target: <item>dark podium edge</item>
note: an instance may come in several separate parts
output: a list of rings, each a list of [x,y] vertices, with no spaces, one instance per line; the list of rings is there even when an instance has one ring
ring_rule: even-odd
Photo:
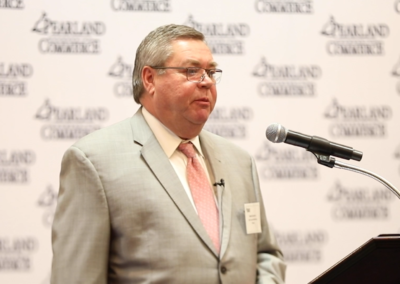
[[[382,234],[378,236],[373,238],[372,238],[344,258],[328,269],[320,275],[308,283],[311,284],[329,284],[333,280],[350,269],[355,265],[362,259],[377,249],[383,248],[400,247],[400,234]]]

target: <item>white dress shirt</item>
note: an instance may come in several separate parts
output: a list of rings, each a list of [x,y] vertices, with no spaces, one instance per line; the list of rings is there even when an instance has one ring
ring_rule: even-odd
[[[183,140],[176,135],[151,114],[142,106],[142,112],[145,119],[155,136],[171,163],[184,188],[187,195],[194,208],[197,212],[192,196],[188,183],[186,173],[187,157],[183,153],[177,149],[181,142],[186,142],[186,140]],[[210,184],[211,189],[214,189],[210,178],[210,174],[206,165],[205,158],[201,149],[199,138],[198,136],[188,140],[195,146],[197,156],[202,166],[205,171]]]

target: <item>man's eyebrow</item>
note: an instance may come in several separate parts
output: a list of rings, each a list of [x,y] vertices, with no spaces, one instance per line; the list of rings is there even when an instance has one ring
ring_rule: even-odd
[[[211,61],[209,65],[214,68],[216,68],[218,65],[218,63],[214,61],[212,61],[212,63]]]
[[[201,65],[199,61],[190,59],[189,59],[184,62],[185,66],[187,64],[195,66],[199,66]],[[213,61],[208,64],[211,68],[216,68],[218,64],[216,63],[218,62]]]

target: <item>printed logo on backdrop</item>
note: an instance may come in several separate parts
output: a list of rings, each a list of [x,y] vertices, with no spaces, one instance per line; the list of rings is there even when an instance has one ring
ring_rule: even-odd
[[[223,107],[216,107],[211,114],[207,122],[204,127],[204,129],[222,137],[233,139],[242,139],[247,138],[248,134],[248,123],[252,120],[253,116],[253,109],[248,107],[233,107],[229,108]]]
[[[394,76],[396,78],[400,78],[400,59],[399,59],[394,66],[392,72],[392,76]],[[400,94],[400,79],[397,83],[397,88],[396,88],[398,93]]]
[[[396,0],[394,6],[395,11],[399,14],[400,14],[400,0]]]
[[[114,11],[131,11],[136,12],[134,11],[141,12],[170,12],[171,10],[170,0],[111,0],[111,6]]]
[[[132,78],[133,66],[129,64],[125,63],[121,56],[117,58],[116,63],[113,63],[109,70],[108,75],[109,77],[113,78],[118,81],[114,85],[113,92],[116,97],[123,98],[127,97],[131,98],[133,97],[132,82]]]
[[[46,99],[42,105],[38,109],[35,115],[36,119],[44,123],[41,128],[40,135],[43,140],[69,140],[71,139],[76,140],[92,132],[101,128],[103,123],[109,119],[109,112],[107,108],[101,107],[89,107],[85,108],[81,107],[76,107],[56,106],[51,103],[49,99]]]
[[[10,63],[0,62],[0,97],[23,97],[27,96],[28,92],[28,86],[27,86],[29,78],[33,75],[33,68],[31,64],[27,63]]]
[[[255,10],[260,13],[287,14],[313,14],[313,1],[307,0],[255,0]]]
[[[400,144],[395,150],[394,157],[395,159],[400,160]],[[399,176],[400,174],[400,166],[399,168]]]
[[[43,37],[39,40],[38,45],[39,51],[44,54],[99,54],[101,51],[101,42],[99,38],[105,34],[106,28],[105,23],[98,21],[63,21],[53,20],[44,12],[39,19],[34,24],[34,26],[31,31],[37,33]]]
[[[13,272],[20,272],[27,271],[31,270],[33,262],[33,255],[37,250],[39,245],[37,239],[33,237],[29,236],[10,237],[6,236],[0,236],[0,273]]]
[[[286,262],[299,264],[300,263],[313,263],[311,264],[320,263],[323,259],[323,250],[327,242],[328,238],[328,233],[321,229],[314,229],[316,230],[302,231],[286,231],[288,232],[278,231],[274,230],[274,234],[277,242],[283,253],[285,257]]]
[[[343,55],[356,56],[363,55],[367,56],[382,55],[384,54],[384,44],[383,39],[389,36],[390,30],[388,25],[384,23],[370,24],[361,24],[357,23],[353,24],[343,23],[338,22],[332,15],[329,20],[323,25],[321,32],[322,35],[332,39],[327,42],[326,47],[327,53],[330,55]]]
[[[257,90],[260,96],[265,97],[314,97],[317,93],[317,86],[316,82],[322,77],[322,70],[320,66],[311,64],[305,65],[299,65],[297,66],[293,64],[283,65],[274,64],[267,62],[266,58],[262,57],[260,61],[256,65],[252,73],[253,77],[260,79]]]
[[[25,8],[24,4],[24,0],[0,0],[0,9],[13,9],[18,10],[23,9]]]
[[[183,24],[193,28],[203,33],[206,37],[207,43],[211,50],[213,54],[217,55],[221,55],[225,54],[230,55],[243,55],[245,52],[245,42],[244,38],[250,34],[250,26],[246,23],[203,23],[196,21],[192,15],[190,15],[187,21]]]
[[[339,103],[338,99],[333,99],[332,103],[328,105],[324,114],[325,118],[333,121],[329,128],[330,134],[334,137],[383,137],[386,135],[387,129],[386,121],[390,120],[392,116],[392,108],[387,105],[379,105],[369,106],[363,105],[347,106]]]
[[[44,226],[50,228],[53,222],[56,207],[57,201],[57,193],[50,184],[40,195],[37,201],[37,204],[39,207],[44,209],[42,220]]]
[[[12,150],[0,149],[0,184],[27,184],[30,180],[30,168],[35,162],[36,158],[36,154],[31,150]]]
[[[315,156],[311,153],[303,149],[292,147],[281,146],[277,147],[272,146],[270,142],[265,141],[258,151],[256,152],[255,157],[259,166],[260,178],[265,181],[278,180],[316,180],[319,175],[318,165]]]
[[[344,185],[339,181],[337,181],[328,192],[327,197],[328,202],[332,203],[332,211],[331,209],[332,218],[339,221],[344,220],[354,221],[375,219],[377,220],[388,219],[390,215],[390,208],[389,203],[395,199],[395,195],[390,190],[378,185],[379,186],[348,186]]]

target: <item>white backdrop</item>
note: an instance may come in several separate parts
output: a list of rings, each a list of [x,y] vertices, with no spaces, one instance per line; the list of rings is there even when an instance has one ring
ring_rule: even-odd
[[[48,284],[51,260],[51,224],[55,208],[61,158],[68,146],[85,134],[133,115],[137,107],[131,96],[130,78],[136,47],[149,32],[158,26],[171,23],[191,25],[205,34],[223,73],[222,81],[218,86],[218,104],[205,128],[233,141],[256,157],[268,218],[288,262],[287,284],[307,283],[369,239],[380,233],[400,233],[400,202],[391,192],[375,181],[364,176],[318,165],[314,157],[303,149],[283,144],[272,144],[265,139],[265,129],[270,123],[277,122],[290,129],[311,135],[317,135],[365,152],[361,162],[347,162],[380,174],[398,187],[400,183],[400,136],[399,132],[400,98],[400,0],[377,1],[309,0],[245,0],[193,1],[162,0],[52,1],[0,0],[0,276],[0,283]]]

